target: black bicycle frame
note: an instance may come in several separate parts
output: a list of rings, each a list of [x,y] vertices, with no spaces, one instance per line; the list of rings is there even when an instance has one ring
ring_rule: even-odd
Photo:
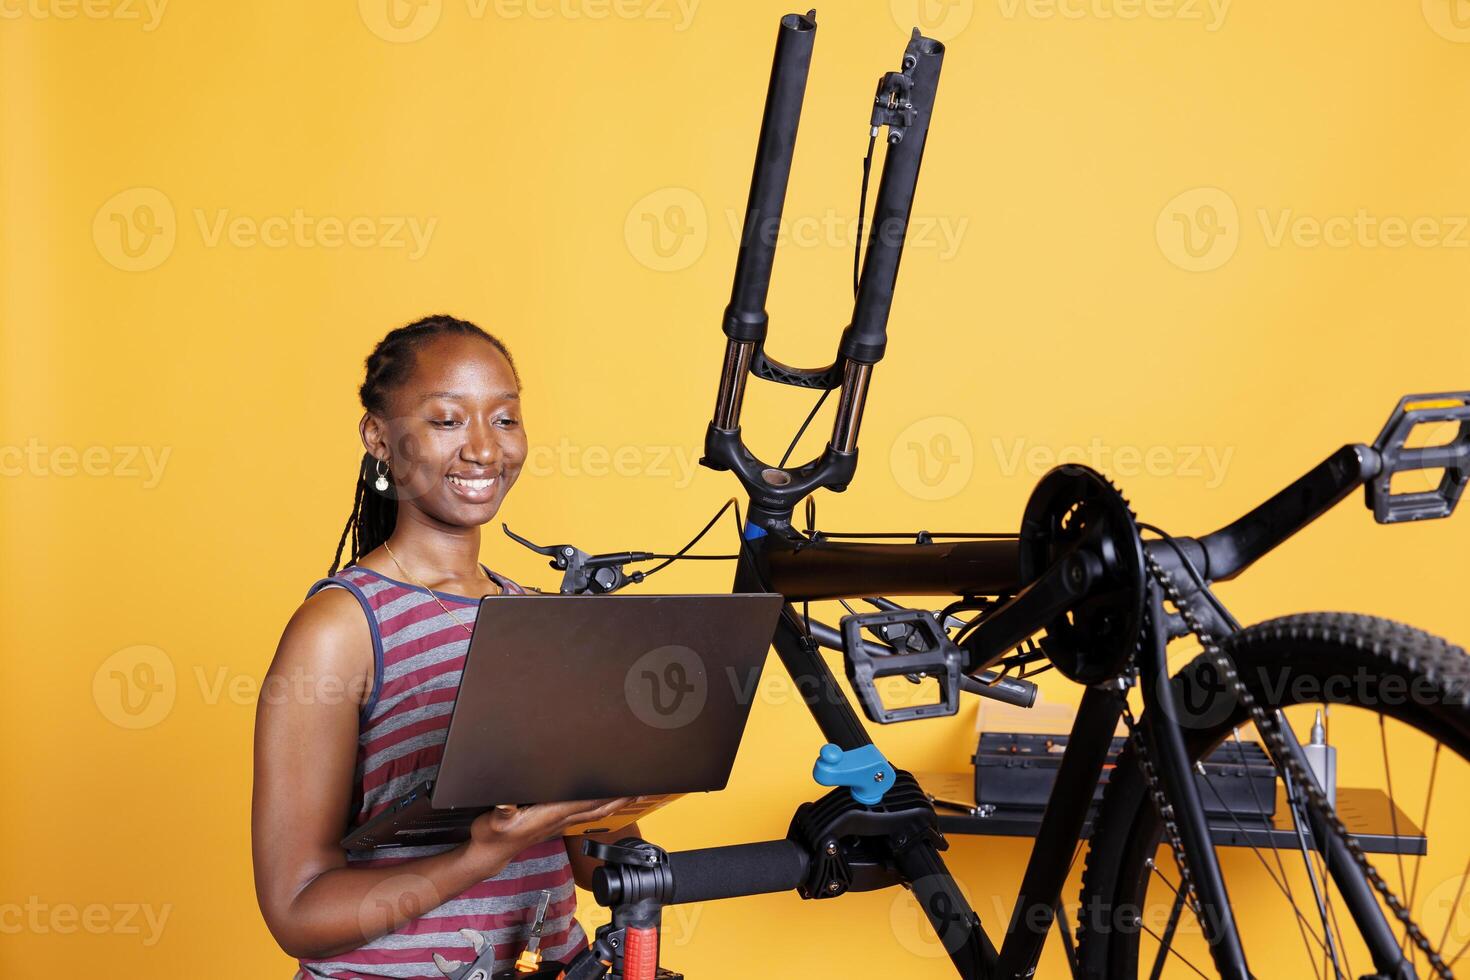
[[[886,73],[879,85],[871,119],[872,133],[888,126],[888,144],[853,316],[830,366],[803,370],[770,359],[763,350],[769,323],[765,305],[816,27],[814,12],[781,19],[731,300],[724,317],[725,357],[702,465],[735,472],[751,498],[732,591],[781,593],[787,600],[772,641],[825,740],[848,752],[873,744],[864,724],[836,681],[797,606],[806,601],[883,596],[987,597],[1002,604],[966,638],[964,672],[972,677],[998,661],[1015,644],[986,634],[1010,604],[1027,601],[1021,625],[1029,637],[1076,598],[1061,590],[1038,597],[1022,588],[1018,537],[894,544],[838,542],[798,532],[790,523],[794,506],[818,488],[842,492],[855,474],[862,409],[874,367],[883,357],[889,311],[945,49],[914,30],[899,71]],[[1035,972],[1127,692],[1124,677],[1086,687],[1003,943],[997,951],[945,867],[937,821],[928,807],[933,834],[869,835],[885,858],[850,887],[910,886],[962,978],[1020,980]],[[1459,395],[1461,404],[1443,416],[1460,422],[1460,438],[1449,448],[1404,450],[1405,427],[1420,419],[1406,398],[1376,446],[1347,445],[1260,506],[1212,535],[1144,543],[1202,623],[1222,634],[1233,628],[1202,592],[1208,582],[1229,580],[1365,483],[1379,520],[1446,516],[1470,476],[1470,396]],[[634,894],[668,904],[801,888],[824,857],[788,839],[670,854],[653,878],[612,880],[599,869],[599,894]],[[1148,711],[1164,789],[1177,813],[1204,910],[1202,925],[1222,976],[1246,976],[1245,961],[1177,729],[1169,730],[1166,711]],[[768,466],[745,448],[739,428],[748,375],[812,389],[842,389],[830,441],[820,457],[797,467]],[[1398,947],[1360,870],[1352,861],[1333,859],[1330,867],[1381,969],[1402,961]],[[1155,586],[1149,585],[1153,635],[1144,638],[1143,674],[1156,678],[1165,670],[1164,645],[1183,630],[1179,617],[1163,616]],[[1448,475],[1436,493],[1388,497],[1387,473],[1417,466],[1444,466]],[[1169,685],[1150,684],[1146,705]],[[835,837],[825,849],[829,858],[840,851]],[[1281,731],[1295,752],[1289,725]]]

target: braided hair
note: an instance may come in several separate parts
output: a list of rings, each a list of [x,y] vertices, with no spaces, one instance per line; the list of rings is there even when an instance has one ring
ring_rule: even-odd
[[[366,411],[382,416],[388,415],[388,396],[412,374],[417,351],[430,341],[443,335],[471,335],[486,340],[505,357],[518,384],[520,380],[510,353],[502,342],[473,323],[445,315],[433,315],[390,331],[377,345],[365,361],[366,377],[359,389],[360,402]],[[397,514],[396,488],[390,485],[387,491],[379,492],[372,485],[376,478],[376,459],[366,451],[360,463],[352,511],[342,532],[328,576],[334,575],[340,567],[343,548],[351,535],[350,565],[380,546],[394,530]]]

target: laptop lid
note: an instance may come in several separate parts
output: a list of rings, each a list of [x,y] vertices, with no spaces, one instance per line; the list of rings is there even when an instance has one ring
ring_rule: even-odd
[[[784,599],[776,593],[734,594],[565,596],[488,596],[480,605],[431,800],[436,809],[720,790],[727,784]]]

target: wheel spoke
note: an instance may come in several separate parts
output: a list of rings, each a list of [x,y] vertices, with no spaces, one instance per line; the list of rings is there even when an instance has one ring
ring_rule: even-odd
[[[1166,960],[1168,947],[1172,945],[1173,937],[1179,921],[1184,904],[1184,896],[1182,892],[1176,889],[1175,896],[1163,936],[1160,940],[1161,945],[1150,973],[1150,980],[1160,980]]]
[[[1335,976],[1340,980],[1343,976],[1337,957],[1326,908],[1318,881],[1314,871],[1301,820],[1307,804],[1304,800],[1298,805],[1297,796],[1292,782],[1287,772],[1281,774],[1286,787],[1288,803],[1292,812],[1292,822],[1298,841],[1303,861],[1326,937],[1325,951],[1330,961]]]
[[[1171,945],[1160,947],[1176,957],[1198,975],[1206,980],[1210,980],[1210,978],[1182,954],[1175,949]],[[1162,941],[1160,936],[1152,930],[1145,924],[1140,921],[1140,926],[1142,930],[1157,940]]]
[[[1460,901],[1464,894],[1467,876],[1470,876],[1470,856],[1468,856],[1465,867],[1461,872],[1459,884],[1454,901],[1450,905],[1445,925],[1438,943],[1436,945],[1437,949],[1443,950]],[[1455,958],[1457,960],[1464,951],[1464,947]],[[1449,966],[1453,966],[1453,960]]]
[[[1209,779],[1203,780],[1229,816],[1241,838],[1255,855],[1278,890],[1286,897],[1295,917],[1297,926],[1307,953],[1308,961],[1313,964],[1314,974],[1320,977],[1315,960],[1316,953],[1307,942],[1308,935],[1325,952],[1330,953],[1329,948],[1315,932],[1300,911],[1287,878],[1287,872],[1276,845],[1272,842],[1270,846],[1282,873],[1279,880],[1259,848],[1251,841],[1249,833]],[[1262,812],[1264,808],[1252,782],[1251,789]]]
[[[1427,840],[1430,812],[1442,743],[1436,741],[1433,755],[1424,805],[1420,823],[1420,830]],[[1408,908],[1414,908],[1420,876],[1425,858],[1424,854],[1417,857],[1408,896]],[[1403,945],[1413,948],[1406,931]]]

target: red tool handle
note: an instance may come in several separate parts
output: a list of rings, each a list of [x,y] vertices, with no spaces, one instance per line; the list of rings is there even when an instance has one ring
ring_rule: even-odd
[[[625,930],[625,942],[623,980],[655,980],[658,964],[659,931],[657,927],[630,927]]]

